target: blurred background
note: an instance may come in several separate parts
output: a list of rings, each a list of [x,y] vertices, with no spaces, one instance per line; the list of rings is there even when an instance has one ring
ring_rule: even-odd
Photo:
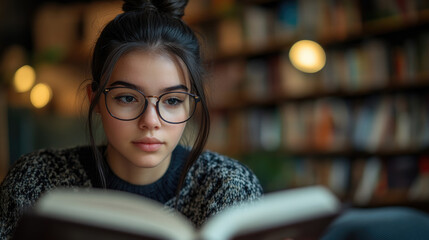
[[[190,0],[184,19],[199,35],[207,65],[210,105],[212,116],[212,131],[207,148],[236,158],[250,166],[260,179],[267,192],[317,184],[328,186],[344,201],[358,206],[403,205],[423,207],[429,204],[429,58],[429,0]],[[39,148],[80,146],[87,143],[85,116],[85,81],[90,79],[89,61],[93,44],[102,26],[121,11],[122,1],[68,0],[0,0],[0,180],[4,177],[8,169],[19,156]]]

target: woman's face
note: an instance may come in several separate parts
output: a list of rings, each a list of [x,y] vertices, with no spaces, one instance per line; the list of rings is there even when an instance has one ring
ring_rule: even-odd
[[[181,138],[186,124],[172,124],[164,122],[158,115],[155,105],[156,98],[151,99],[144,113],[135,120],[124,121],[113,118],[106,108],[104,96],[103,94],[97,107],[102,119],[103,127],[108,141],[107,152],[107,160],[112,170],[122,179],[134,184],[149,184],[160,178],[165,172],[170,162],[172,152]],[[112,75],[107,84],[107,88],[112,87],[131,87],[139,90],[147,96],[158,96],[166,92],[175,91],[188,92],[190,86],[187,74],[177,61],[173,61],[168,55],[164,55],[137,50],[126,54],[119,59],[114,68]]]

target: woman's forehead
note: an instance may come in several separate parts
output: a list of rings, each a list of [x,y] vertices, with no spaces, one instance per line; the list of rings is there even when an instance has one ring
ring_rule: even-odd
[[[109,85],[115,82],[120,81],[129,83],[143,89],[166,88],[177,85],[183,85],[190,88],[190,81],[188,72],[186,66],[181,59],[176,56],[169,54],[150,51],[135,50],[122,55],[116,63],[108,84]]]

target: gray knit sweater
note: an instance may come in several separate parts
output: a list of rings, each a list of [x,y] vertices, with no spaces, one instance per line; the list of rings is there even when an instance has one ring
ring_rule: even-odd
[[[34,205],[41,195],[47,191],[60,186],[65,187],[99,187],[94,161],[88,147],[76,147],[76,148],[57,150],[41,150],[21,157],[13,166],[0,186],[0,239],[9,239],[13,234],[17,222],[24,211]],[[259,198],[264,193],[256,176],[246,167],[237,161],[213,152],[205,151],[189,170],[179,195],[177,210],[186,216],[199,228],[208,218],[222,210],[226,207],[238,204],[244,201],[251,201]],[[179,151],[176,149],[173,153],[172,163],[164,177],[150,186],[138,186],[120,182],[114,174],[108,174],[108,188],[114,188],[120,190],[133,192],[159,201],[172,208],[176,203],[175,189],[170,186],[176,186],[176,184],[183,161],[183,150]]]

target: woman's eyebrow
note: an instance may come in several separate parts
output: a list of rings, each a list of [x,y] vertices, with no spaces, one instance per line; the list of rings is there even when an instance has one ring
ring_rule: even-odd
[[[136,85],[123,81],[115,81],[117,82],[113,82],[110,86],[115,86],[119,85],[135,89],[139,89]]]
[[[163,92],[168,92],[178,90],[182,90],[189,91],[188,87],[182,84],[178,84],[180,85],[177,85],[165,88],[160,91]],[[142,91],[139,87],[131,83],[130,83],[123,81],[117,81],[113,83],[109,86],[119,86],[117,85],[128,87],[134,89],[136,89]]]
[[[187,91],[189,90],[188,87],[184,86],[186,85],[181,84],[180,85],[172,86],[173,87],[168,87],[163,89],[163,92],[167,92],[177,90],[183,90]]]

